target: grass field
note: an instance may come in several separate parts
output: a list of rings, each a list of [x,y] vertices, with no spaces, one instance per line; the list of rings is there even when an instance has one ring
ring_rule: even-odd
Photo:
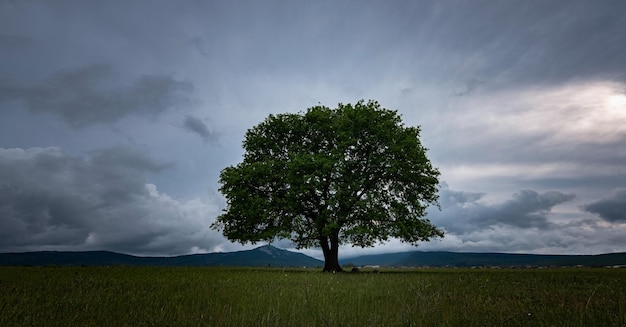
[[[559,269],[513,270],[426,269],[353,274],[325,274],[315,270],[298,270],[227,268],[79,267],[0,267],[0,326],[527,326],[626,326],[626,269]]]

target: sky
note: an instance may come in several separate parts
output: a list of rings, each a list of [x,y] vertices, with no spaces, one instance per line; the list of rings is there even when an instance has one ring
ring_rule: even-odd
[[[226,205],[218,184],[219,171],[242,160],[244,133],[271,114],[303,111],[320,103],[329,107],[371,99],[401,114],[405,125],[422,126],[421,140],[433,165],[441,170],[440,208],[430,207],[427,217],[447,235],[416,247],[392,240],[373,248],[341,247],[340,257],[399,251],[426,250],[552,254],[594,254],[626,251],[626,29],[626,2],[620,0],[438,1],[120,1],[0,1],[0,252],[105,250],[149,256],[244,250],[260,245],[231,243],[210,226]],[[294,251],[294,245],[284,240],[273,245]],[[300,252],[322,258],[320,249],[305,249]]]

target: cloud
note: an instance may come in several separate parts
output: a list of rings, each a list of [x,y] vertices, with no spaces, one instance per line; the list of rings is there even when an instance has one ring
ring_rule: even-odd
[[[483,197],[484,193],[462,192],[449,189],[447,185],[443,184],[440,190],[440,195],[442,207],[441,211],[429,211],[429,218],[438,226],[453,234],[461,235],[474,233],[478,230],[491,229],[501,226],[506,226],[523,229],[552,228],[548,218],[553,207],[566,202],[574,198],[575,194],[565,194],[555,191],[549,191],[541,194],[532,190],[523,190],[516,193],[508,200],[493,204],[486,204],[480,201]]]
[[[31,111],[40,113],[44,112],[56,114],[73,127],[81,127],[103,123],[112,123],[130,115],[144,115],[153,116],[172,108],[188,103],[190,94],[193,90],[193,85],[189,82],[176,80],[169,76],[161,75],[145,75],[135,79],[130,84],[120,79],[109,65],[96,64],[58,71],[47,79],[41,82],[28,85],[15,85],[8,81],[0,81],[0,103],[13,100],[22,101]]]
[[[546,228],[549,224],[547,217],[553,207],[568,201],[574,198],[575,194],[565,194],[555,191],[549,191],[542,194],[531,190],[523,190],[514,194],[512,198],[500,204],[492,206],[488,206],[476,220],[482,225],[491,226],[497,224],[509,225],[522,228]]]
[[[583,207],[583,210],[591,213],[596,214],[606,221],[613,223],[626,223],[626,189],[622,189],[616,191],[609,197],[588,204]]]
[[[167,168],[167,164],[157,162],[137,147],[122,146],[95,151],[87,158],[68,156],[58,148],[0,149],[0,203],[0,224],[4,226],[0,232],[0,251],[57,250],[86,250],[103,249],[138,254],[182,254],[201,251],[210,251],[229,242],[208,227],[223,205],[216,194],[204,200],[197,199],[181,202],[159,192],[156,185],[148,182],[148,176]]]
[[[423,243],[418,249],[425,250],[441,250],[467,252],[497,252],[551,254],[596,254],[626,251],[626,242],[622,239],[626,229],[623,225],[614,225],[608,226],[591,219],[581,219],[572,224],[556,224],[550,229],[522,229],[511,226],[502,225],[494,226],[488,229],[476,229],[466,234],[458,234],[448,233],[446,237],[436,242]]]
[[[483,91],[452,99],[447,107],[424,123],[424,136],[428,141],[431,157],[439,166],[446,180],[466,188],[477,183],[483,184],[507,181],[523,188],[533,188],[544,189],[566,187],[571,190],[601,187],[605,189],[620,186],[626,179],[623,164],[626,160],[626,99],[624,83],[602,80],[582,80],[575,82],[549,86]]]
[[[216,135],[213,131],[209,130],[208,126],[204,122],[204,121],[199,118],[192,115],[186,115],[185,119],[183,122],[183,128],[184,128],[192,132],[197,134],[202,137],[205,142],[213,141],[216,139]]]
[[[463,147],[471,143],[479,142],[500,147],[488,152],[488,156],[478,158],[493,159],[492,154],[502,154],[510,157],[510,151],[504,151],[506,146],[519,154],[513,157],[516,161],[533,159],[540,155],[543,160],[549,156],[560,157],[565,154],[569,155],[568,159],[580,159],[589,157],[587,152],[569,151],[572,144],[583,146],[611,145],[626,140],[626,128],[623,123],[626,118],[626,113],[623,109],[626,104],[626,84],[607,80],[587,80],[557,85],[499,90],[467,97],[454,103],[449,115],[445,117],[449,125],[458,127],[457,133],[464,133],[466,137],[462,142],[450,145]]]
[[[626,243],[621,235],[626,232],[626,224],[619,224],[624,221],[592,218],[581,211],[562,210],[575,198],[575,194],[567,194],[555,191],[539,192],[531,190],[522,190],[502,201],[491,203],[484,201],[487,194],[452,190],[444,182],[440,190],[441,210],[429,210],[428,217],[435,225],[446,230],[446,235],[442,240],[420,244],[421,250],[443,250],[454,251],[534,253],[555,254],[594,254],[626,251]],[[611,197],[594,203],[585,209],[590,212],[594,210],[610,212],[621,209],[626,199],[626,193],[620,190]]]
[[[626,242],[615,242],[615,236],[624,231],[599,223],[595,220],[578,216],[563,223],[558,215],[551,214],[554,208],[573,199],[574,195],[555,191],[539,192],[528,190],[519,191],[503,201],[492,203],[485,202],[486,193],[452,190],[444,181],[439,189],[441,210],[430,208],[427,217],[433,223],[447,232],[444,238],[422,243],[417,250],[436,251],[446,250],[466,252],[470,251],[481,252],[489,251],[527,253],[589,253],[590,248],[603,252],[610,252],[626,249]],[[412,250],[395,238],[383,245],[367,249],[354,248],[349,245],[343,245],[340,251],[342,257],[398,251]],[[316,256],[321,256],[319,249],[311,249],[303,252]],[[607,239],[606,235],[611,235],[611,239]]]

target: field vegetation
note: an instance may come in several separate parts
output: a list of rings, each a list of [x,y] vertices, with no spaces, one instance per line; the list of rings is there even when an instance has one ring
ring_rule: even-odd
[[[322,273],[318,270],[294,269],[132,267],[0,267],[0,326],[522,326],[626,326],[626,270],[620,269],[449,269],[383,270],[379,273],[364,271],[360,273]]]

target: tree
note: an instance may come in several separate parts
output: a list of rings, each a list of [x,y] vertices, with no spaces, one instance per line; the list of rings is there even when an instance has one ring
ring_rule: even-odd
[[[434,237],[443,237],[443,233],[425,218],[428,205],[438,205],[437,191],[439,171],[432,166],[419,139],[420,127],[405,127],[396,111],[381,108],[378,102],[361,100],[354,105],[340,103],[335,110],[319,105],[297,114],[270,115],[261,123],[247,131],[243,145],[245,152],[242,163],[222,169],[220,176],[221,192],[226,196],[227,206],[211,227],[222,231],[227,238],[241,243],[290,239],[298,248],[321,247],[325,258],[324,272],[342,271],[338,261],[338,249],[341,244],[364,247],[370,247],[394,237],[414,245]]]

